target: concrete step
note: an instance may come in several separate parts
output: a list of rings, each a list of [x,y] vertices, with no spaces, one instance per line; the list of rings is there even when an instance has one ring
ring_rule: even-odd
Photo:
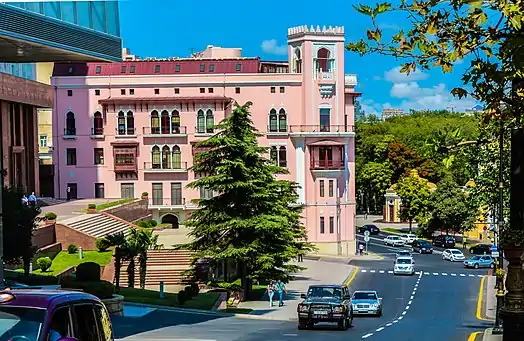
[[[116,233],[123,232],[126,234],[129,230],[130,226],[117,220],[111,218],[100,214],[95,214],[83,219],[67,224],[72,228],[97,238]]]

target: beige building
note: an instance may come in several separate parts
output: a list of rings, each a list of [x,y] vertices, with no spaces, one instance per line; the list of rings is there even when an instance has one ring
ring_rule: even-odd
[[[382,112],[382,119],[385,120],[386,120],[393,117],[399,117],[404,116],[407,114],[401,109],[395,109],[389,108],[391,109],[384,109]]]
[[[38,142],[39,150],[38,148],[39,162],[41,164],[48,165],[52,164],[52,108],[41,108],[37,110],[38,120]],[[36,63],[36,80],[39,82],[50,85],[50,81],[54,64],[52,63]]]

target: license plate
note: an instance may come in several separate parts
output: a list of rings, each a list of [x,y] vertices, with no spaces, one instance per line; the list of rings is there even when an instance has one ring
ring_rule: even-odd
[[[328,312],[326,311],[314,311],[314,314],[317,315],[328,315]]]

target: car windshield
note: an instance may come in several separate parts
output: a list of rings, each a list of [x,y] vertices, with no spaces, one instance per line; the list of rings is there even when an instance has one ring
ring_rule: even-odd
[[[376,300],[377,298],[377,297],[376,293],[372,292],[355,292],[353,296],[353,299],[358,300]]]
[[[397,253],[399,254],[398,255],[406,256],[407,254],[409,257],[410,253],[409,251],[401,251]]]
[[[399,239],[399,237],[397,236],[393,236],[391,237],[390,238],[390,239],[395,240]]]
[[[411,259],[403,258],[405,259],[397,259],[397,264],[411,264]]]
[[[450,236],[446,236],[445,239],[449,241],[455,240],[454,239],[454,237]]]
[[[45,314],[45,310],[32,308],[1,306],[0,309],[0,341],[9,340],[15,340],[34,341],[38,340]]]
[[[341,297],[343,291],[339,288],[331,287],[312,287],[310,288],[309,288],[307,296],[310,298],[315,297],[321,298],[332,297]]]
[[[454,253],[452,254],[458,255],[462,255],[462,252],[458,250],[454,250],[450,252]]]
[[[421,241],[420,244],[421,246],[425,247],[431,245],[430,243],[425,241]]]

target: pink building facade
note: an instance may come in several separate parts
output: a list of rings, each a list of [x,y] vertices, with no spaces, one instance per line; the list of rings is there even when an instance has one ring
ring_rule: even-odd
[[[284,177],[300,184],[299,201],[305,205],[304,218],[309,240],[316,243],[320,253],[345,255],[355,252],[355,156],[354,99],[361,94],[355,92],[356,76],[344,74],[344,27],[317,28],[300,26],[288,30],[288,62],[265,62],[257,58],[242,58],[240,49],[227,49],[210,46],[203,52],[187,59],[155,60],[130,60],[118,63],[56,64],[52,80],[56,93],[53,123],[55,174],[55,193],[62,198],[137,198],[147,191],[154,220],[183,229],[188,214],[196,208],[191,200],[213,194],[205,190],[190,190],[185,186],[196,178],[189,169],[196,152],[195,143],[215,133],[212,126],[228,115],[235,100],[239,103],[252,102],[252,119],[261,133],[260,144],[268,147],[268,157],[290,171]]]

